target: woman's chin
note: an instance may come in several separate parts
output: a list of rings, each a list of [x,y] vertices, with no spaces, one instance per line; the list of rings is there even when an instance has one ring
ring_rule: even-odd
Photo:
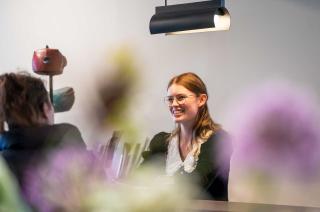
[[[183,119],[180,117],[173,117],[173,118],[175,122],[175,123],[179,123],[183,122]]]

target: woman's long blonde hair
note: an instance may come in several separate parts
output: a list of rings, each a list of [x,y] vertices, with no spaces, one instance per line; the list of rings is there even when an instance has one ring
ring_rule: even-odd
[[[199,109],[193,129],[194,134],[195,138],[199,138],[203,140],[207,140],[210,135],[218,131],[221,127],[220,125],[214,122],[209,113],[209,110],[206,101],[205,104],[199,108]],[[187,72],[174,77],[168,82],[167,91],[171,85],[175,84],[180,85],[184,87],[195,94],[196,96],[200,96],[202,94],[206,94],[209,98],[206,87],[204,83],[200,78],[200,77],[193,73]],[[178,126],[172,132],[170,137],[172,137],[180,134],[180,125],[176,125]]]

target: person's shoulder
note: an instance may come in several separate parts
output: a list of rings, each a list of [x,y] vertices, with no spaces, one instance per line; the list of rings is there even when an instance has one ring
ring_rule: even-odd
[[[209,148],[212,150],[217,148],[221,148],[221,147],[229,149],[231,152],[232,150],[232,144],[231,137],[229,133],[223,129],[219,129],[219,130],[211,134],[208,139],[207,142],[204,143],[205,148]]]
[[[210,147],[213,151],[218,151],[224,154],[224,155],[228,155],[228,157],[230,157],[233,151],[233,148],[231,136],[228,132],[223,129],[221,129],[219,130],[210,136],[208,141],[211,141],[207,143],[212,146]],[[216,152],[215,152],[215,154],[219,154]]]
[[[209,138],[208,139],[208,140],[212,140],[222,142],[231,142],[231,138],[229,133],[223,129],[219,129],[219,130],[211,134]]]
[[[170,137],[170,133],[168,133],[163,131],[161,132],[160,132],[155,135],[154,136],[152,140],[155,139],[168,139]]]
[[[78,145],[80,145],[85,146],[85,142],[84,142],[80,132],[78,128],[74,125],[67,123],[59,123],[61,124],[57,124],[51,125],[51,126],[53,130],[54,131],[61,136],[62,136],[62,139],[65,144]]]
[[[142,152],[142,156],[144,160],[141,166],[145,166],[145,164],[149,164],[156,161],[159,161],[159,157],[160,158],[162,158],[163,154],[167,152],[167,146],[168,142],[167,142],[170,136],[170,133],[162,132],[160,132],[153,136],[153,137],[151,140],[147,151]],[[160,161],[164,161],[165,160],[160,160]]]
[[[167,147],[167,140],[169,139],[170,135],[170,133],[165,132],[162,132],[158,133],[151,139],[149,147],[150,151],[155,152],[157,152],[166,151]]]
[[[79,129],[76,126],[69,123],[61,123],[57,124],[51,125],[51,127],[57,130],[66,131],[78,131],[79,133]]]

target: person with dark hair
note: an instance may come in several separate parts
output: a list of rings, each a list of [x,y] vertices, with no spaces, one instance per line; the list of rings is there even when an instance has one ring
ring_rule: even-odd
[[[85,150],[86,146],[77,127],[70,124],[54,124],[54,110],[49,98],[47,91],[42,80],[31,76],[27,73],[8,73],[0,75],[0,126],[1,130],[0,139],[0,147],[2,155],[11,170],[16,177],[21,187],[23,188],[25,173],[38,164],[46,159],[50,151],[69,145],[74,145]]]
[[[195,73],[184,73],[171,79],[168,85],[165,100],[168,105],[171,114],[176,124],[176,128],[171,133],[161,132],[154,136],[149,145],[149,151],[143,152],[144,162],[140,165],[144,166],[156,162],[163,165],[163,170],[167,176],[182,176],[187,178],[199,186],[202,194],[196,197],[201,199],[228,200],[228,180],[230,164],[230,160],[232,151],[231,144],[228,134],[222,129],[220,125],[214,122],[210,116],[207,104],[208,96],[207,90],[203,81]]]

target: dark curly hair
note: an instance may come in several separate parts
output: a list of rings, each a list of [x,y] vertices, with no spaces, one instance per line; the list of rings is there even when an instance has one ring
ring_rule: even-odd
[[[50,103],[48,93],[42,80],[38,78],[33,77],[26,72],[21,72],[17,73],[8,73],[0,75],[0,107],[1,129],[3,132],[4,121],[8,124],[9,129],[14,126],[34,126],[39,125],[38,120],[44,113],[43,108],[44,103]]]

